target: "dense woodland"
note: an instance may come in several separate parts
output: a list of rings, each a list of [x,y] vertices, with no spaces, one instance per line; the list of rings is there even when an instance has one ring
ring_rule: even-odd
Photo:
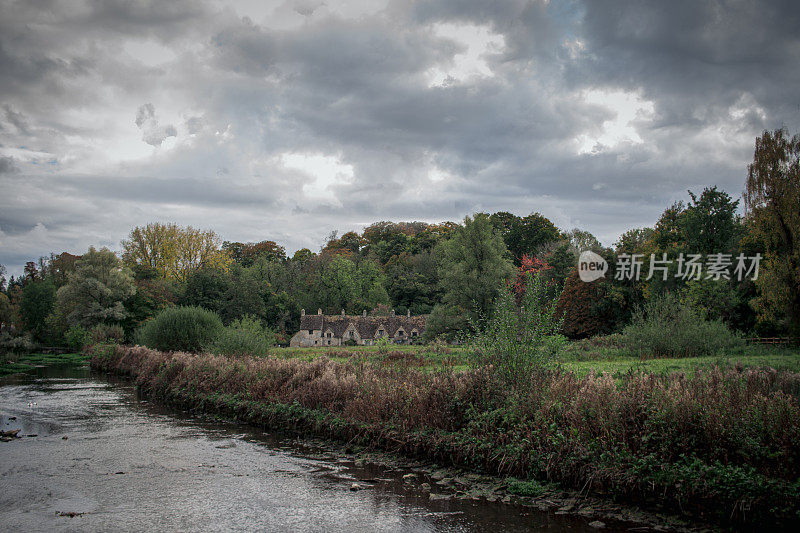
[[[579,338],[622,330],[638,306],[668,292],[709,320],[719,320],[747,335],[797,335],[800,325],[800,141],[781,130],[765,133],[757,139],[753,163],[748,166],[743,198],[737,199],[716,187],[688,193],[686,199],[667,207],[651,227],[630,229],[611,247],[603,247],[587,229],[560,229],[538,212],[523,217],[507,212],[473,214],[459,223],[377,222],[358,232],[331,233],[319,250],[300,249],[288,257],[283,246],[270,240],[253,243],[225,241],[213,231],[157,222],[134,228],[121,244],[121,253],[91,248],[80,256],[64,252],[28,262],[21,277],[0,275],[0,325],[5,346],[29,342],[63,346],[78,332],[112,328],[131,341],[136,330],[163,308],[179,305],[201,307],[218,313],[225,324],[253,316],[276,333],[278,342],[285,343],[298,326],[300,309],[360,314],[364,310],[430,315],[426,337],[452,339],[473,327],[489,312],[504,282],[521,295],[527,273],[537,273],[561,294],[558,307],[565,336]],[[617,257],[625,253],[676,257],[679,253],[763,255],[757,280],[689,280],[676,276],[635,280],[614,280]],[[591,249],[609,261],[606,277],[588,284],[579,280],[576,267],[578,254]]]

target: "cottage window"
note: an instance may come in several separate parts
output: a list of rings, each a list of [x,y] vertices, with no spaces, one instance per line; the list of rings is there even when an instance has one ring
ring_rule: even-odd
[[[308,330],[308,334],[311,335],[313,335],[313,330]]]
[[[378,333],[379,336],[383,336],[384,335],[384,331],[385,330],[379,329],[377,333]]]

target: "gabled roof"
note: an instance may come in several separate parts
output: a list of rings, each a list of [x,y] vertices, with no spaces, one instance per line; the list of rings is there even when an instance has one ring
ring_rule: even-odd
[[[353,324],[361,338],[374,338],[378,329],[382,326],[388,335],[393,336],[401,326],[408,337],[414,328],[421,334],[424,332],[427,316],[381,316],[321,315],[303,315],[301,319],[300,330],[319,330],[326,331],[330,329],[336,337],[341,338],[349,326]]]

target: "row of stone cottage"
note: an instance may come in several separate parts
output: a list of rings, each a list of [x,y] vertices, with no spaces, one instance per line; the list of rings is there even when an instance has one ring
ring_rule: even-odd
[[[302,309],[300,329],[290,340],[290,347],[337,346],[350,345],[373,345],[384,336],[391,342],[397,344],[414,344],[420,341],[425,329],[426,316],[411,316],[410,310],[406,316],[398,315],[392,310],[390,316],[368,316],[365,310],[362,315],[346,315],[343,309],[340,315],[323,315],[320,308],[316,315],[308,315]]]

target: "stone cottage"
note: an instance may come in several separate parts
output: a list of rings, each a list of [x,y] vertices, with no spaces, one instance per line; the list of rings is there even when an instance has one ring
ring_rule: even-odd
[[[290,340],[290,347],[336,346],[349,345],[373,345],[382,337],[387,337],[390,342],[397,344],[418,344],[425,330],[426,316],[411,316],[409,311],[405,316],[397,315],[392,311],[390,316],[368,316],[366,311],[360,316],[345,315],[343,310],[340,315],[323,315],[321,308],[316,315],[308,315],[302,309],[300,329]]]

